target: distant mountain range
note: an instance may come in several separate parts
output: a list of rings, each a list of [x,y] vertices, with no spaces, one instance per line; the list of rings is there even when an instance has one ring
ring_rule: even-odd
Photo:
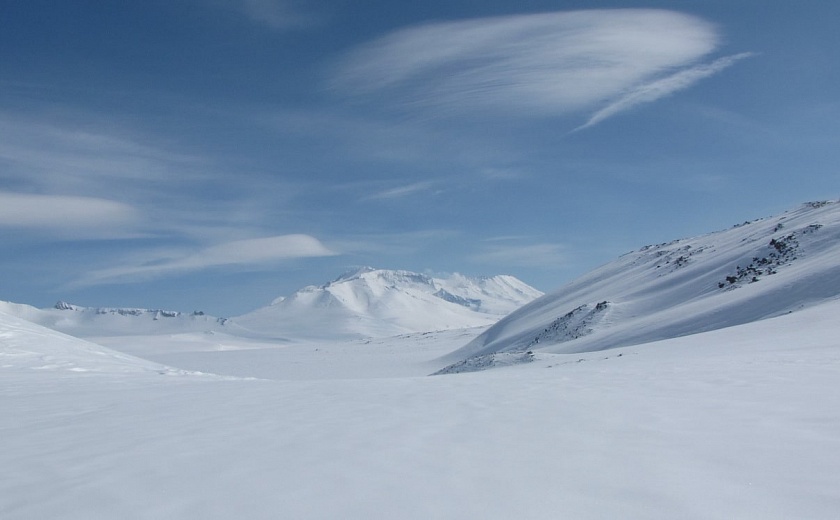
[[[824,201],[804,204],[779,216],[745,222],[727,230],[645,247],[625,255],[520,308],[498,322],[472,341],[445,358],[454,363],[444,372],[461,371],[526,360],[535,352],[568,353],[594,351],[638,344],[733,326],[785,314],[840,297],[840,201]]]
[[[129,336],[218,332],[234,336],[283,340],[308,339],[354,339],[490,325],[519,307],[540,296],[541,292],[513,277],[505,275],[476,278],[455,274],[444,277],[435,277],[407,271],[377,269],[366,267],[345,274],[324,285],[306,287],[287,297],[279,297],[270,305],[231,319],[213,317],[200,312],[186,313],[157,309],[83,307],[60,301],[51,309],[39,309],[26,305],[0,302],[1,311],[71,335],[83,337]]]

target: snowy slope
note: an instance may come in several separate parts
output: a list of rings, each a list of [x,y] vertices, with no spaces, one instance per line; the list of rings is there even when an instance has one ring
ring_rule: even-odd
[[[663,244],[647,246],[626,255],[521,308],[448,357],[450,361],[507,352],[545,351],[550,352],[584,352],[630,345],[728,327],[800,310],[805,307],[840,295],[840,202],[819,202],[806,204],[779,216],[744,223],[727,230]]]
[[[0,311],[0,366],[3,370],[26,371],[36,371],[40,373],[56,373],[64,375],[99,374],[167,374],[179,372],[162,365],[124,354],[81,339],[75,338]]]
[[[249,332],[263,334],[271,332],[280,337],[345,339],[364,337],[384,337],[407,333],[485,326],[542,294],[538,291],[511,276],[497,276],[485,278],[471,278],[457,274],[443,279],[413,272],[365,268],[347,274],[325,285],[307,287],[286,298],[279,298],[271,305],[242,316],[232,318],[227,325],[229,330],[245,335]]]
[[[0,301],[0,311],[70,335],[87,338],[98,336],[119,335],[123,336],[140,335],[168,334],[219,330],[226,320],[206,315],[200,312],[188,313],[156,309],[120,308],[103,308],[85,307],[59,302],[53,308],[39,309],[31,306]]]

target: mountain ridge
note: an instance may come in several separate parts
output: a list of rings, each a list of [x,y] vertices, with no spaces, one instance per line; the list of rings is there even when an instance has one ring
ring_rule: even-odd
[[[302,339],[355,339],[489,325],[514,309],[541,295],[539,291],[509,275],[469,277],[457,273],[440,277],[403,270],[390,270],[364,267],[347,272],[324,284],[305,287],[288,296],[276,298],[268,305],[234,318],[219,318],[197,311],[190,313],[160,309],[96,307],[86,307],[62,301],[57,302],[52,308],[40,309],[23,304],[0,302],[0,310],[52,329],[81,337],[207,333],[221,333],[253,339],[260,338],[283,341]]]

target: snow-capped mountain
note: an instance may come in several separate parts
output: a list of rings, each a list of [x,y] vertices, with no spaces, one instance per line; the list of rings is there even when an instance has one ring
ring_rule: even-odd
[[[517,354],[538,351],[561,353],[592,351],[643,343],[738,325],[796,311],[813,304],[840,297],[840,201],[808,203],[779,216],[744,223],[723,231],[661,244],[645,246],[595,270],[560,289],[534,301],[501,320],[467,345],[447,356],[447,360],[466,360],[477,366],[487,365],[497,353]]]
[[[39,309],[28,305],[0,302],[1,311],[70,335],[102,341],[108,337],[175,335],[211,333],[255,339],[292,340],[299,338],[338,339],[381,337],[413,332],[423,332],[490,325],[508,313],[543,294],[510,275],[475,278],[454,274],[444,278],[405,271],[364,268],[346,274],[324,285],[306,287],[285,298],[278,298],[270,305],[232,319],[218,318],[199,312],[186,313],[157,309],[84,307],[59,301],[53,308]],[[213,343],[218,338],[204,338]]]
[[[346,274],[324,285],[306,287],[285,298],[278,298],[271,305],[232,319],[226,324],[231,331],[240,329],[242,334],[272,332],[278,336],[330,338],[380,337],[412,332],[420,332],[489,325],[543,293],[513,277],[505,275],[481,278],[472,278],[457,274],[442,278],[407,271],[376,269],[367,267]]]

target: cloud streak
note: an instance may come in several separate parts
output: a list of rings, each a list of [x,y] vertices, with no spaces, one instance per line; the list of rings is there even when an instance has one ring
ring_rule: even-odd
[[[703,79],[712,76],[745,58],[753,56],[753,53],[741,53],[718,59],[708,64],[702,64],[638,86],[627,94],[616,99],[603,108],[594,113],[586,123],[575,130],[576,131],[593,126],[614,115],[631,109],[638,105],[652,102],[681,90],[688,88]]]
[[[337,92],[358,100],[384,101],[390,106],[410,110],[432,111],[439,116],[489,113],[537,117],[597,110],[589,124],[595,124],[620,111],[677,91],[720,71],[747,55],[738,55],[700,66],[698,62],[719,48],[720,36],[713,25],[697,17],[665,10],[622,9],[579,11],[513,16],[431,24],[399,30],[361,46],[348,53],[334,71],[331,87]]]
[[[92,272],[77,282],[76,286],[88,286],[112,283],[121,283],[158,278],[169,275],[202,270],[210,268],[234,266],[239,267],[269,267],[279,262],[297,259],[331,256],[338,255],[314,237],[304,234],[293,234],[238,240],[216,244],[199,250],[186,253],[168,252],[159,252],[156,257],[147,259],[140,265],[128,266],[104,269]]]
[[[66,238],[113,238],[131,234],[128,230],[136,226],[141,220],[139,212],[132,206],[115,201],[91,197],[29,194],[10,192],[0,192],[0,227],[43,231]]]
[[[506,266],[548,268],[556,268],[565,267],[568,261],[565,247],[559,244],[551,243],[539,243],[526,245],[510,245],[498,244],[489,247],[480,254],[474,255],[471,259],[475,262],[490,264],[496,264]]]
[[[212,0],[212,4],[242,13],[255,22],[276,30],[288,30],[304,28],[319,23],[319,18],[303,7],[303,1],[299,0]]]
[[[390,189],[376,193],[364,198],[363,200],[386,200],[402,198],[416,193],[429,190],[434,184],[433,182],[418,182],[415,183]]]

